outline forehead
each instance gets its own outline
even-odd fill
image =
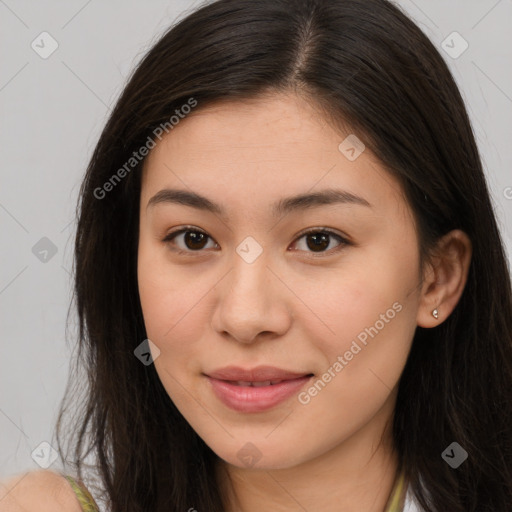
[[[251,205],[257,209],[266,208],[280,197],[328,188],[342,188],[349,193],[364,197],[378,208],[391,200],[395,202],[403,197],[398,183],[379,163],[367,148],[355,161],[348,160],[339,148],[350,132],[342,133],[336,129],[307,101],[293,94],[276,94],[243,101],[222,101],[202,108],[200,104],[163,137],[151,151],[144,164],[141,202],[146,204],[150,197],[163,187],[188,189],[192,188],[209,197],[225,197],[229,204],[247,209]],[[262,200],[255,204],[256,197]]]
[[[238,154],[246,159],[252,154],[260,159],[268,155],[277,158],[280,154],[289,156],[290,147],[295,152],[317,154],[319,150],[326,150],[333,153],[337,151],[336,140],[341,136],[334,133],[317,110],[312,107],[310,103],[294,94],[268,94],[260,97],[234,101],[218,101],[202,108],[200,103],[164,137],[159,147],[168,146],[168,150],[178,150],[180,145],[189,145],[188,159],[206,159],[211,154],[229,152],[230,156]],[[334,146],[330,143],[335,135]],[[308,145],[302,145],[306,139]]]

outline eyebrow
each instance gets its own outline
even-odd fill
[[[324,205],[341,204],[353,204],[373,208],[371,204],[365,199],[347,191],[336,189],[327,189],[312,193],[305,193],[280,199],[271,206],[271,212],[276,217],[292,212],[317,207]],[[185,190],[165,188],[161,190],[149,199],[146,209],[162,203],[168,203],[179,204],[216,214],[222,217],[226,217],[225,209],[220,205],[197,193]]]

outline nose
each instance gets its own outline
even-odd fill
[[[233,258],[232,269],[227,275],[216,287],[218,291],[212,321],[212,327],[225,338],[230,338],[245,344],[251,344],[261,339],[267,339],[282,336],[290,328],[291,322],[290,305],[286,287],[276,275],[276,271],[269,268],[267,259],[262,255],[253,262],[248,263],[236,253]]]

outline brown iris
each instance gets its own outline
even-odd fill
[[[194,231],[187,231],[184,235],[184,239],[185,243],[189,249],[196,250],[202,249],[205,244],[204,243],[208,237],[206,234],[200,232]]]
[[[315,233],[311,234],[308,234],[306,238],[308,248],[314,251],[318,249],[322,250],[328,247],[329,243],[329,239],[330,235],[325,233]],[[314,241],[311,244],[310,241]]]

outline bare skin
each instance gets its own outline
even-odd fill
[[[164,387],[184,417],[219,457],[219,480],[226,492],[226,511],[292,510],[362,512],[383,512],[398,468],[389,428],[395,404],[398,381],[405,364],[417,325],[430,328],[446,320],[456,305],[465,286],[472,248],[467,235],[455,230],[442,240],[438,259],[424,269],[422,284],[415,220],[397,182],[367,149],[352,162],[337,148],[349,133],[340,134],[299,96],[278,94],[246,102],[225,102],[193,112],[158,143],[145,162],[141,189],[138,275],[140,295],[148,337],[161,350],[154,363]],[[246,413],[231,409],[217,398],[205,374],[230,364],[250,368],[263,364],[314,375],[314,383],[331,368],[331,380],[315,394],[309,391],[312,381],[302,391],[302,403],[297,394],[267,411]],[[315,206],[272,216],[271,205],[285,197],[328,189],[342,189],[365,199],[372,207],[351,203]],[[193,191],[224,207],[225,215],[165,201],[147,206],[151,198],[164,188]],[[339,372],[332,369],[339,356],[345,354],[365,328],[383,326]],[[327,228],[350,241],[346,245],[331,234],[322,250],[316,250],[302,231]],[[236,250],[249,235],[263,251],[249,264]],[[257,448],[250,464],[238,457],[246,443]],[[167,234],[187,226],[188,232],[163,242]],[[199,245],[197,231],[207,234]],[[437,307],[439,319],[431,314]]]
[[[142,178],[138,272],[139,290],[148,337],[161,351],[154,364],[163,384],[179,411],[219,457],[218,478],[224,492],[227,512],[291,511],[382,512],[391,491],[398,463],[389,428],[396,400],[397,384],[406,361],[417,325],[428,329],[446,320],[457,304],[465,286],[471,255],[471,242],[462,231],[452,231],[441,240],[437,258],[421,272],[414,218],[397,182],[387,173],[367,148],[355,161],[349,161],[337,147],[347,137],[333,128],[305,101],[292,94],[276,95],[249,102],[227,102],[188,114],[148,155]],[[231,364],[249,368],[262,364],[315,375],[299,393],[263,413],[243,413],[229,408],[215,396],[205,373]],[[59,510],[70,512],[81,510],[66,480],[50,471],[37,471],[22,479],[14,478],[0,486],[0,512]],[[328,189],[342,189],[365,199],[372,207],[345,202],[300,209],[273,217],[270,205],[285,197]],[[225,207],[225,216],[174,203],[162,202],[148,207],[149,199],[165,187],[196,192]],[[203,249],[187,246],[184,234],[164,243],[165,235],[186,225],[207,234]],[[326,228],[345,238],[348,244],[328,235],[324,248],[318,251],[303,233],[307,228],[317,234]],[[263,251],[251,264],[236,250],[249,235]],[[258,450],[251,466],[238,454],[248,442]],[[358,337],[372,326],[378,331],[363,344]],[[361,349],[348,359],[354,339]],[[313,384],[321,378],[325,385],[315,392]],[[334,367],[340,356],[344,363],[341,371]],[[431,314],[437,307],[439,319]]]
[[[49,470],[40,470],[14,475],[0,483],[0,512],[78,512],[82,510],[78,500],[68,483],[61,475]]]

